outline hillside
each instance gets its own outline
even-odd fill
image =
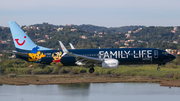
[[[33,41],[37,44],[45,47],[57,49],[60,48],[58,41],[59,40],[60,40],[64,43],[67,48],[70,48],[68,43],[72,43],[76,48],[96,48],[100,47],[103,48],[107,48],[132,47],[149,47],[165,49],[168,48],[176,49],[180,49],[179,41],[180,41],[179,35],[180,35],[179,27],[176,28],[172,27],[158,27],[152,26],[148,27],[142,26],[133,26],[113,27],[109,28],[105,27],[90,25],[56,25],[45,23],[41,24],[36,24],[28,26],[22,26],[22,28]],[[13,50],[15,49],[10,32],[10,29],[7,27],[1,27],[0,30],[0,49],[3,50]]]

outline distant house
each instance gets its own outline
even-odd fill
[[[71,31],[77,31],[77,29],[71,29]]]
[[[133,31],[128,31],[128,35],[129,34]]]
[[[63,30],[63,27],[61,27],[57,29],[58,32]]]
[[[47,42],[44,40],[41,40],[37,41],[38,43],[43,42]]]
[[[83,39],[87,39],[88,38],[84,35],[80,37]]]
[[[174,31],[179,31],[179,28],[178,27],[174,27]]]
[[[129,46],[129,44],[128,43],[124,43],[125,46]]]
[[[0,41],[1,44],[6,44],[8,42],[1,40]]]
[[[143,43],[143,41],[139,40],[138,41],[139,43]]]
[[[135,31],[132,32],[135,33],[139,32],[139,30],[135,30]]]
[[[178,50],[177,55],[180,55],[180,50]]]
[[[118,47],[121,48],[128,48],[126,47]]]
[[[102,35],[104,33],[100,32],[99,35]]]
[[[177,55],[178,50],[172,50],[172,53],[169,54],[176,55]]]
[[[178,41],[173,41],[174,44],[178,44]]]
[[[30,29],[36,29],[36,27],[35,26],[31,26]]]
[[[164,50],[167,51],[169,53],[173,52],[172,51],[172,49],[168,49]]]
[[[176,54],[180,51],[171,49],[166,49],[165,52],[166,50],[169,54],[176,55],[178,55]]]
[[[49,36],[47,35],[45,35],[45,38],[49,39]]]
[[[66,24],[66,26],[73,26],[75,24]]]
[[[130,39],[132,40],[126,40],[129,42],[133,42],[135,40]]]
[[[118,45],[120,43],[118,42],[120,41],[114,43]]]
[[[41,34],[36,34],[35,32],[35,36],[39,36]]]
[[[37,30],[40,30],[40,27],[36,27]]]
[[[120,40],[121,43],[124,43],[126,41],[124,40]]]
[[[12,40],[8,39],[7,41],[10,42]]]
[[[126,35],[126,38],[130,38],[130,34],[128,33],[124,34]]]
[[[175,33],[176,31],[175,30],[171,30],[171,33]]]
[[[130,35],[126,37],[126,38],[130,38]]]
[[[23,26],[23,30],[27,29],[29,28],[25,26],[24,28]]]

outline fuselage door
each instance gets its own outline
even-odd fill
[[[158,58],[158,50],[154,50],[154,58]]]

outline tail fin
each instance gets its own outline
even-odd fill
[[[15,46],[16,50],[19,51],[26,51],[24,50],[30,51],[34,48],[38,48],[38,50],[41,50],[39,51],[44,50],[50,50],[50,49],[36,45],[25,33],[19,26],[15,21],[9,21],[9,24],[11,32]]]

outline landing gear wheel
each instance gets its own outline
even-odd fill
[[[94,72],[94,68],[90,68],[89,71],[89,73],[93,73]]]
[[[160,69],[160,67],[157,67],[158,72]]]

